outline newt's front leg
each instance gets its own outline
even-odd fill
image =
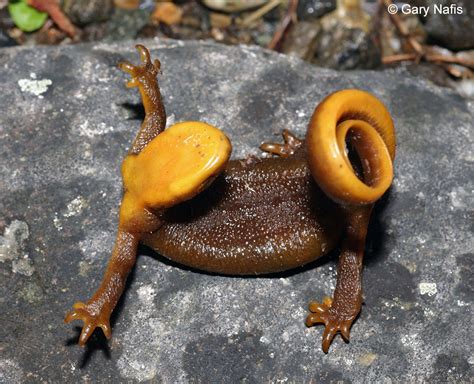
[[[282,144],[271,142],[265,142],[261,144],[259,148],[263,151],[267,153],[273,154],[283,158],[287,158],[295,154],[298,150],[303,145],[303,141],[297,138],[293,133],[286,129],[282,131],[282,136],[284,140],[284,144]]]
[[[134,66],[128,63],[123,63],[119,66],[133,76],[127,86],[138,86],[141,94],[146,114],[144,121],[129,153],[123,161],[122,170],[124,193],[120,209],[120,218],[117,239],[103,279],[98,289],[87,303],[77,302],[66,316],[65,321],[83,320],[84,324],[79,341],[79,345],[84,345],[96,327],[100,327],[108,338],[111,337],[110,316],[124,289],[127,277],[135,262],[137,247],[143,235],[156,231],[162,224],[161,218],[166,209],[193,197],[208,185],[225,167],[230,156],[231,148],[229,140],[219,129],[201,122],[181,122],[164,131],[166,118],[156,78],[160,66],[158,60],[152,65],[148,50],[139,44],[138,48],[143,62],[143,66]]]

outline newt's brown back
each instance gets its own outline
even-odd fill
[[[287,159],[277,158],[266,159],[251,165],[244,165],[238,161],[229,162],[226,171],[214,181],[209,188],[194,198],[169,209],[164,217],[165,223],[158,231],[143,238],[143,242],[164,256],[176,262],[202,270],[226,274],[256,274],[277,272],[303,265],[318,258],[333,249],[339,238],[342,227],[341,212],[337,205],[328,199],[314,182],[305,159],[298,157],[291,157]]]

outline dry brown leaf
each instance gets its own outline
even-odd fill
[[[134,10],[138,8],[140,4],[140,0],[114,0],[114,3],[115,7],[123,9],[132,10]]]
[[[210,23],[212,27],[220,28],[224,28],[229,27],[232,23],[232,19],[230,15],[220,13],[212,12],[211,11],[209,15],[210,19]]]
[[[74,37],[76,34],[76,30],[74,26],[66,15],[62,11],[57,0],[28,0],[28,4],[38,10],[43,12],[47,12],[52,20],[54,21],[59,28],[71,37]]]
[[[152,21],[157,22],[162,22],[169,25],[177,24],[181,21],[183,13],[182,9],[173,3],[171,2],[158,2],[151,16]]]

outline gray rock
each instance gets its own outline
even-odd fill
[[[108,20],[112,14],[114,9],[114,4],[113,0],[62,0],[62,7],[63,10],[75,25],[82,26],[92,23],[104,21]]]
[[[380,52],[371,33],[363,29],[349,24],[344,18],[340,18],[335,11],[319,20],[307,21],[299,21],[290,28],[289,32],[282,45],[282,52],[311,62],[322,67],[340,70],[359,69],[372,69],[380,66]]]
[[[360,28],[352,28],[334,18],[329,25],[325,25],[317,36],[316,41],[311,44],[317,48],[313,60],[315,64],[320,66],[339,70],[360,69],[372,69],[378,67],[381,63],[380,59],[381,55],[379,49],[375,43],[374,38],[371,33]]]
[[[114,41],[119,41],[127,39],[133,39],[137,37],[141,29],[147,25],[150,17],[150,10],[138,8],[140,9],[131,10],[116,8],[110,20],[107,24],[107,31],[104,40],[111,42]]]
[[[298,1],[297,12],[298,20],[302,20],[304,21],[309,20],[313,20],[317,19],[331,11],[336,8],[336,0],[302,0]]]
[[[300,58],[304,60],[310,61],[313,59],[318,48],[318,38],[322,30],[321,23],[312,21],[299,21],[291,27],[287,36],[284,40],[281,51],[286,54]]]
[[[9,47],[17,45],[16,41],[10,37],[6,31],[1,28],[0,29],[0,47]]]
[[[201,119],[224,129],[234,144],[234,158],[257,152],[258,143],[289,127],[302,137],[314,106],[330,92],[349,86],[369,90],[384,100],[393,116],[399,134],[395,181],[389,193],[377,207],[370,228],[364,276],[365,304],[352,329],[351,343],[345,344],[338,336],[327,356],[320,350],[322,327],[304,327],[307,302],[332,293],[335,282],[335,253],[310,267],[269,278],[234,278],[208,275],[176,266],[143,248],[123,299],[113,317],[113,340],[107,344],[99,331],[84,350],[76,345],[78,329],[62,323],[64,314],[76,300],[87,300],[99,283],[114,240],[121,190],[119,166],[139,125],[140,112],[138,92],[124,88],[126,76],[115,67],[119,60],[138,60],[132,43],[23,48],[7,48],[0,51],[0,84],[10,92],[1,92],[0,139],[0,231],[3,256],[0,262],[0,382],[200,382],[205,383],[262,382],[375,383],[384,382],[467,382],[472,379],[472,294],[473,252],[472,219],[473,198],[472,105],[453,93],[407,74],[404,70],[338,72],[321,69],[296,59],[250,47],[230,47],[201,42],[145,41],[162,63],[161,85],[171,121]]]
[[[429,37],[438,43],[450,49],[459,50],[474,48],[474,2],[471,0],[458,0],[454,2],[450,0],[417,0],[422,4],[429,7],[429,13],[425,20],[421,20],[425,22],[425,27]],[[456,7],[450,9],[449,6]]]

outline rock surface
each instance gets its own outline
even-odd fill
[[[336,8],[336,0],[303,0],[298,2],[297,13],[298,20],[308,21],[309,20],[315,20],[328,13]]]
[[[471,0],[460,0],[453,2],[450,0],[419,0],[417,1],[430,9],[427,17],[424,21],[426,30],[430,38],[441,45],[453,50],[461,50],[474,48],[474,24],[473,20],[474,14],[474,2]]]
[[[258,143],[289,127],[302,137],[314,106],[330,92],[350,86],[370,90],[387,104],[399,132],[395,182],[389,194],[377,207],[370,229],[364,275],[365,305],[352,330],[351,343],[345,344],[338,335],[327,356],[320,349],[322,327],[305,328],[306,303],[332,293],[335,282],[335,257],[329,257],[308,268],[270,278],[234,278],[208,275],[174,265],[143,248],[127,290],[113,318],[113,340],[107,344],[99,332],[84,350],[77,346],[78,328],[63,324],[63,315],[77,299],[87,299],[99,283],[114,240],[121,191],[119,165],[141,121],[138,91],[124,88],[125,75],[116,68],[118,60],[138,60],[132,43],[2,49],[0,53],[0,75],[2,112],[0,122],[0,382],[160,382],[245,383],[276,382],[358,383],[375,382],[466,382],[472,380],[472,341],[473,253],[472,218],[473,199],[472,106],[458,96],[398,70],[380,72],[360,71],[344,73],[321,69],[288,57],[255,48],[222,46],[208,43],[145,42],[162,62],[161,84],[170,120],[201,119],[224,129],[234,144],[234,158],[257,152]]]
[[[0,47],[9,47],[17,45],[17,43],[9,36],[7,32],[0,27]]]
[[[114,4],[113,0],[63,0],[62,3],[62,9],[75,25],[84,26],[91,23],[105,21],[109,19],[114,10]]]

